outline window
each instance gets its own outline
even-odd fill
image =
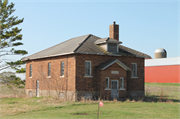
[[[85,76],[91,76],[91,61],[85,61]]]
[[[120,89],[124,89],[124,78],[122,76],[120,79]]]
[[[109,77],[106,77],[106,88],[109,88]]]
[[[64,62],[62,60],[61,65],[61,76],[64,76]]]
[[[51,76],[51,63],[48,63],[48,76]]]
[[[132,63],[132,72],[131,70],[132,77],[137,77],[137,64],[136,63]]]
[[[29,77],[32,77],[32,65],[30,65],[30,72]]]
[[[107,47],[108,45],[108,52],[118,52],[118,47],[116,46],[119,46],[115,43],[108,43]]]

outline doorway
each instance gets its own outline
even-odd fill
[[[118,87],[118,80],[112,80],[111,83],[111,98],[114,99],[114,98],[118,99],[119,96],[117,95],[119,94]]]
[[[39,97],[39,81],[37,79],[36,84],[36,96]]]

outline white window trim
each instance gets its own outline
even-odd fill
[[[132,72],[131,72],[131,78],[139,78],[137,76],[132,76]],[[136,70],[136,74],[137,74],[137,63],[131,63],[131,64],[135,64],[136,65],[136,69],[135,70]],[[131,71],[132,71],[132,70]]]
[[[120,77],[120,83],[122,78],[123,82],[123,86],[122,84],[120,85],[120,89],[118,90],[125,90],[124,83],[124,78],[122,77]],[[121,86],[122,85],[122,88]]]
[[[133,78],[139,78],[137,77],[130,77]]]
[[[87,75],[86,72],[86,66],[85,69],[85,76],[83,77],[92,77],[91,70],[91,61],[85,60],[85,65],[86,63],[86,62],[90,62],[90,75]]]
[[[105,88],[105,90],[111,90],[109,87],[109,77],[107,77],[104,79],[108,78],[108,87]]]
[[[88,75],[84,76],[84,78],[93,78],[93,76],[89,76]]]

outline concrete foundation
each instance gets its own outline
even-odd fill
[[[127,91],[127,97],[134,98],[140,97],[144,97],[145,95],[144,96],[144,91]]]
[[[100,92],[98,91],[81,91],[77,92],[73,91],[65,91],[49,90],[39,90],[39,97],[46,96],[44,97],[49,96],[53,96],[51,97],[59,98],[61,100],[74,101],[78,101],[82,99],[82,98],[86,100],[90,100],[89,99],[93,100],[97,100],[100,96]],[[127,91],[126,96],[127,98],[131,98],[144,97],[145,95],[144,96],[144,91]],[[33,97],[37,96],[36,91],[35,89],[26,89],[25,92],[26,90],[26,95],[29,95],[27,96]]]
[[[86,100],[92,99],[96,99],[94,100],[98,99],[99,93],[98,91],[92,91],[94,92],[88,91],[81,91],[77,92],[73,91],[65,91],[49,90],[39,90],[39,97],[46,96],[44,97],[49,96],[51,96],[56,98],[60,98],[58,99],[63,100],[74,101],[81,100],[83,98]],[[25,91],[27,96],[34,97],[36,97],[37,96],[36,91],[35,89],[26,89]]]
[[[64,91],[50,90],[39,90],[39,97],[45,96],[44,97],[50,96],[61,99],[62,100],[75,101],[76,99],[76,95],[75,91]],[[37,96],[36,91],[35,89],[27,89],[25,90],[26,94],[27,95],[31,97],[36,97]]]

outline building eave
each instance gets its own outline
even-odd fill
[[[47,58],[59,56],[71,54],[74,54],[74,52],[70,52],[68,53],[64,53],[53,55],[46,56],[40,57],[30,58],[26,57],[21,60],[22,61],[33,60],[38,59]]]

